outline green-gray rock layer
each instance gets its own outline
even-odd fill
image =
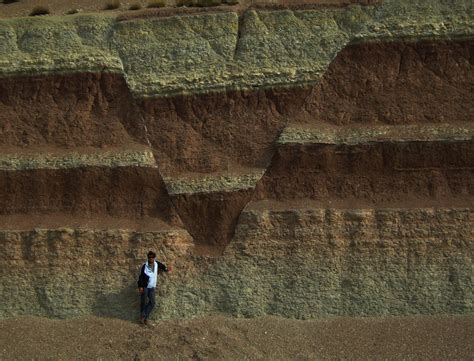
[[[216,90],[310,83],[317,81],[340,50],[351,43],[362,41],[439,38],[472,38],[474,33],[473,19],[474,13],[472,1],[460,0],[454,2],[419,0],[386,0],[382,6],[352,6],[341,9],[327,9],[292,11],[248,11],[240,17],[233,12],[116,22],[113,18],[97,15],[83,15],[71,17],[19,18],[0,21],[0,76],[23,75],[70,71],[103,71],[122,72],[135,96],[165,95],[183,92],[194,93]]]
[[[466,313],[473,312],[472,295],[472,241],[474,234],[473,213],[471,209],[428,208],[418,209],[323,209],[303,207],[286,210],[259,210],[248,207],[241,216],[235,237],[222,257],[215,259],[190,255],[191,241],[188,234],[182,231],[140,232],[114,230],[104,231],[69,229],[1,232],[0,275],[1,294],[10,295],[3,300],[0,316],[29,315],[68,317],[92,313],[132,319],[138,310],[138,298],[135,283],[142,256],[150,248],[156,248],[162,260],[175,266],[172,274],[160,276],[157,318],[172,318],[221,313],[245,317],[271,314],[297,318],[312,318],[333,315],[376,315],[399,314]]]
[[[251,317],[270,314],[299,318],[312,318],[333,315],[376,315],[399,314],[464,313],[473,312],[472,295],[472,242],[474,234],[472,209],[355,209],[351,210],[331,209],[317,209],[309,207],[276,211],[260,211],[248,209],[241,215],[234,239],[227,249],[225,256],[200,277],[187,280],[181,285],[167,284],[163,293],[167,295],[160,304],[160,317],[188,317],[200,314],[224,312],[236,316]]]

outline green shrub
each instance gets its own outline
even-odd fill
[[[37,6],[33,8],[29,15],[29,16],[33,16],[46,15],[50,13],[49,9],[47,7],[43,6]]]
[[[166,5],[166,1],[164,0],[156,0],[154,1],[150,1],[147,6],[147,8],[158,8],[165,7]]]
[[[111,0],[106,3],[103,9],[106,10],[112,10],[120,8],[121,5],[119,0]]]
[[[130,5],[128,9],[129,10],[140,10],[142,8],[141,4],[137,3]]]

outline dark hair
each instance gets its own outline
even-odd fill
[[[155,252],[151,251],[149,251],[147,255],[147,257],[151,257],[156,258],[156,256]]]

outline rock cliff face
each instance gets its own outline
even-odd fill
[[[155,317],[166,318],[222,313],[245,317],[272,314],[298,318],[345,315],[472,313],[472,267],[474,183],[473,10],[471,2],[385,1],[381,4],[291,9],[254,8],[241,14],[231,11],[125,19],[88,15],[0,21],[0,292],[3,296],[0,317],[28,314],[61,317],[94,314],[133,319],[137,312],[136,273],[149,248],[157,251],[161,260],[174,266],[174,273],[160,276],[160,300]]]

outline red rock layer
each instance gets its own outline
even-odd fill
[[[257,186],[254,199],[258,200],[263,199],[288,200],[306,198],[320,201],[326,205],[351,202],[354,207],[366,206],[389,205],[423,207],[424,202],[435,202],[449,204],[458,201],[472,203],[474,199],[474,142],[438,142],[399,142],[369,143],[357,145],[291,144],[280,147],[274,157],[271,165]]]
[[[374,42],[354,44],[343,49],[331,64],[320,82],[314,89],[305,108],[306,112],[312,116],[308,119],[340,125],[355,123],[372,123],[399,124],[428,122],[433,123],[443,122],[474,121],[474,99],[472,95],[474,90],[474,43],[471,39],[459,41],[420,41]]]
[[[278,135],[284,127],[302,108],[307,90],[300,88],[250,91],[233,91],[190,96],[178,96],[167,98],[156,98],[144,99],[141,105],[148,128],[148,136],[156,152],[163,173],[167,175],[184,172],[212,172],[245,166],[263,167],[267,165],[274,151],[274,143]]]
[[[78,216],[94,217],[109,216],[131,218],[156,217],[173,224],[177,222],[177,217],[158,170],[154,168],[124,167],[109,168],[105,167],[87,167],[85,168],[61,169],[57,170],[49,169],[41,169],[17,171],[0,171],[0,215],[22,214],[27,217],[31,214],[61,213]]]
[[[131,141],[131,135],[143,134],[143,125],[140,121],[139,112],[135,105],[122,75],[107,73],[74,73],[66,74],[9,77],[0,79],[0,145],[13,146],[47,145],[56,146],[97,146],[126,143]]]
[[[182,194],[173,196],[173,202],[182,220],[188,231],[192,236],[197,246],[195,251],[203,253],[219,254],[232,239],[237,222],[242,210],[252,197],[253,190],[248,189],[239,191],[231,192],[198,193],[194,194]]]

